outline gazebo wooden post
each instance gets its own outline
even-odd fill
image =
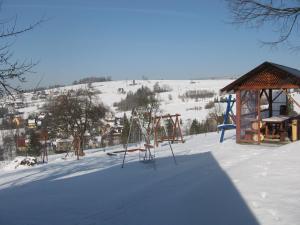
[[[286,109],[286,113],[288,113],[289,97],[288,99],[288,89],[286,89],[285,88],[284,93],[287,93],[285,94],[286,96],[286,103],[285,104],[287,108]]]
[[[269,117],[272,117],[273,115],[273,98],[272,93],[273,93],[272,89],[269,89],[268,97],[269,109]]]
[[[239,144],[241,140],[241,92],[242,91],[238,90],[236,92],[236,140]]]
[[[261,103],[260,92],[263,90],[258,90],[257,92],[256,90],[257,99],[256,106],[257,112],[257,116],[258,132],[258,144],[262,143],[261,142],[261,133],[260,129],[261,117],[260,107]]]

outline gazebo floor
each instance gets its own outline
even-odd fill
[[[260,144],[270,144],[283,145],[291,143],[290,139],[287,138],[285,141],[280,141],[280,139],[264,139],[264,141]]]

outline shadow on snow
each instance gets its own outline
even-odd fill
[[[228,176],[223,170],[210,152],[200,154],[177,156],[178,165],[174,165],[172,157],[156,159],[155,167],[150,163],[146,164],[138,162],[132,162],[125,164],[125,168],[121,169],[119,164],[106,169],[79,176],[67,178],[61,178],[73,172],[91,169],[88,167],[80,167],[73,170],[62,170],[45,178],[22,185],[0,190],[0,224],[12,225],[16,224],[71,225],[113,224],[128,225],[169,225],[185,224],[194,225],[258,225],[259,223]]]

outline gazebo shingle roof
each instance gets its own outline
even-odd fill
[[[257,85],[262,88],[265,83],[267,89],[268,88],[283,88],[282,84],[287,85],[290,83],[293,87],[298,86],[300,89],[300,70],[299,70],[289,67],[266,61],[252,70],[247,73],[228,85],[221,89],[221,92],[229,92],[237,90],[237,89],[243,85],[248,82],[249,84],[253,86]],[[258,79],[254,79],[257,75],[262,73],[265,71],[269,72],[268,77],[264,77],[266,78],[265,80],[263,76]],[[268,78],[269,80],[271,75],[272,77],[274,72],[274,79],[277,79],[277,84],[274,80],[272,84],[268,84]]]

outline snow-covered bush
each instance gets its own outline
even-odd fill
[[[14,168],[14,169],[20,166],[33,166],[37,164],[37,158],[33,157],[24,157],[21,156],[17,157],[10,163],[5,167]]]

